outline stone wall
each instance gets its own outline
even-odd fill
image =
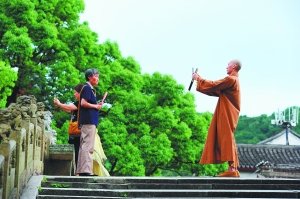
[[[22,191],[31,176],[37,174],[42,174],[44,170],[44,159],[47,155],[51,143],[53,144],[54,137],[52,131],[46,128],[48,124],[45,119],[52,113],[44,110],[44,104],[40,102],[37,103],[35,96],[21,96],[17,98],[17,102],[10,105],[8,108],[0,110],[0,198],[6,199],[11,198],[19,198]]]

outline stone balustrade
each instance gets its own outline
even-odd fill
[[[0,110],[0,198],[6,199],[11,198],[19,198],[22,191],[31,176],[38,174],[43,174],[44,170],[44,161],[45,157],[49,156],[49,148],[51,144],[54,144],[55,140],[54,132],[50,129],[51,113],[44,110],[44,104],[40,102],[37,103],[35,96],[21,96],[17,98],[17,102],[12,104],[8,107]]]

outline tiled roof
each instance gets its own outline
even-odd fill
[[[244,170],[255,171],[256,167],[255,166],[259,163],[263,161],[267,161],[275,165],[279,164],[294,165],[300,165],[300,146],[294,145],[276,145],[248,144],[238,144],[238,153],[240,164],[239,170]]]

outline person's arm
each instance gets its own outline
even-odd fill
[[[212,88],[212,85],[204,84],[206,83],[204,82],[208,80],[205,80],[197,73],[193,73],[192,78],[193,80],[197,81],[197,83],[196,90],[200,92],[210,96],[214,96],[218,97],[219,96],[219,92],[213,89],[215,88]],[[211,80],[210,82],[212,82]]]
[[[60,108],[64,111],[69,112],[77,110],[77,108],[73,103],[69,104],[65,104],[60,102],[57,98],[54,98],[54,104]]]
[[[83,98],[81,100],[81,106],[85,108],[93,108],[99,110],[102,108],[103,102],[101,102],[97,104],[92,104],[88,102]]]
[[[227,89],[233,86],[236,80],[230,76],[228,76],[223,79],[215,81],[207,80],[201,78],[201,77],[196,80],[198,80],[197,87],[197,91],[198,91],[211,96],[219,96],[222,91]]]

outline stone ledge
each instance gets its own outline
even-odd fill
[[[56,160],[68,160],[73,161],[74,157],[74,146],[69,144],[66,144],[62,145],[50,145],[49,148],[49,159]]]

